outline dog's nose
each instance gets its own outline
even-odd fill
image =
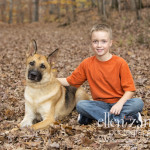
[[[42,76],[40,72],[39,71],[31,70],[28,72],[28,79],[31,80],[38,82],[42,79]]]

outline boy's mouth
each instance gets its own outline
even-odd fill
[[[98,52],[102,52],[104,50],[102,49],[97,49]]]

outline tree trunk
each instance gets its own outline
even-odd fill
[[[97,0],[98,12],[99,17],[102,13],[101,8],[101,4],[100,0]]]
[[[116,0],[112,0],[112,6],[111,7],[115,9],[118,9],[118,1]]]
[[[101,4],[102,8],[102,13],[104,17],[105,19],[106,17],[106,11],[105,2],[107,1],[103,0],[102,1],[102,6]]]
[[[138,4],[140,2],[142,2],[138,0],[138,2],[137,4],[137,1],[135,0],[134,0],[135,4],[135,8],[136,14],[138,20],[141,19],[140,13],[138,8]],[[140,5],[141,5],[141,4],[140,3]]]
[[[9,0],[10,5],[9,6],[9,18],[8,23],[11,24],[13,20],[13,0]]]
[[[129,5],[127,0],[124,0],[124,6],[125,10],[128,10],[129,9]]]
[[[106,4],[106,0],[97,0],[98,10],[98,14],[104,16],[102,17],[106,18],[106,6],[105,8]]]
[[[61,5],[61,0],[58,0],[57,7],[57,17],[59,22],[60,22],[61,14],[60,10],[61,8],[60,9]]]
[[[17,23],[24,23],[24,13],[22,9],[22,0],[18,0],[17,3]]]
[[[69,0],[67,0],[66,3],[66,9],[65,7],[66,11],[67,20],[67,24],[71,24],[70,23],[69,11],[68,2],[67,1]]]
[[[120,0],[117,0],[118,4],[118,10],[120,14],[121,11],[121,4]]]
[[[32,8],[33,10],[32,6],[33,2],[32,0],[29,0],[28,4],[29,8],[29,23],[33,22],[32,21],[32,14],[33,16],[32,12]]]
[[[91,6],[92,8],[96,7],[96,3],[95,0],[91,0]]]
[[[72,0],[72,9],[73,17],[73,21],[76,21],[76,0]]]
[[[6,14],[5,16],[6,8],[6,1],[4,0],[2,0],[0,4],[1,6],[0,5],[1,11],[1,21],[5,22],[6,20]]]
[[[21,11],[20,13],[21,9],[20,7],[21,5],[21,0],[19,1],[17,1],[17,16],[16,20],[17,18],[16,22],[19,23],[20,23],[20,15]]]
[[[34,21],[38,22],[39,20],[39,0],[34,0]]]
[[[142,0],[136,0],[137,6],[138,10],[139,9],[143,8]]]
[[[131,10],[135,11],[136,9],[136,1],[134,0],[130,0],[130,4]]]

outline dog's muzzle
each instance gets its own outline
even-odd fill
[[[28,73],[28,79],[33,81],[37,82],[41,81],[42,77],[42,74],[38,71],[34,70],[30,70]]]

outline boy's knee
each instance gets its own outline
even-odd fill
[[[133,98],[132,101],[133,99],[133,104],[132,105],[136,108],[134,109],[139,109],[139,111],[143,111],[142,110],[144,106],[144,103],[142,99],[138,98]]]
[[[81,100],[77,103],[76,107],[77,111],[81,109],[83,109],[87,107],[87,103],[89,103],[87,101],[89,100]]]
[[[86,105],[87,101],[86,103],[87,100],[81,100],[77,103],[76,107],[81,107],[85,105]]]
[[[142,99],[138,98],[133,98],[132,100],[134,101],[134,105],[137,106],[137,105],[140,106],[144,106],[144,103]]]

